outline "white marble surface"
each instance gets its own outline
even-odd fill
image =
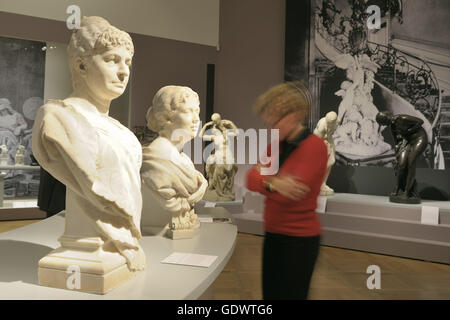
[[[51,253],[39,262],[40,273],[39,284],[62,288],[66,287],[62,277],[45,276],[46,272],[59,274],[67,269],[66,264],[82,266],[81,273],[88,277],[92,265],[97,264],[107,269],[112,265],[119,266],[125,262],[129,270],[114,274],[115,284],[126,281],[128,273],[145,269],[145,256],[139,244],[141,234],[139,229],[142,207],[141,185],[139,172],[142,162],[142,153],[141,146],[135,135],[118,121],[109,116],[111,101],[120,97],[124,92],[129,79],[134,47],[130,35],[116,28],[99,16],[85,17],[81,19],[80,28],[73,32],[67,50],[69,66],[72,76],[73,92],[63,100],[49,100],[38,109],[34,122],[32,137],[32,152],[39,164],[54,177],[66,186],[66,209],[68,213],[64,233],[60,238],[61,248]],[[100,274],[98,283],[93,290],[104,292],[110,275]],[[108,255],[96,251],[99,249],[113,253]],[[96,257],[92,256],[92,251],[97,252]],[[48,282],[55,279],[55,283]]]
[[[332,168],[335,163],[335,146],[334,142],[333,135],[336,129],[339,124],[340,119],[338,119],[337,114],[333,111],[327,113],[325,117],[321,118],[317,124],[315,129],[314,134],[322,138],[324,142],[327,147],[327,152],[328,156],[326,173],[323,179],[320,195],[325,196],[334,194],[334,190],[326,184],[327,181]]]
[[[188,87],[169,85],[158,90],[146,115],[147,125],[150,130],[157,132],[159,136],[153,141],[142,149],[142,165],[141,170],[143,205],[141,227],[144,232],[150,234],[159,234],[164,231],[173,239],[191,238],[195,236],[200,225],[193,206],[204,196],[208,183],[201,173],[197,171],[191,159],[183,151],[183,146],[196,136],[200,123],[199,113],[200,109],[200,102],[198,94]]]
[[[233,145],[229,142],[239,135],[239,130],[233,122],[229,120],[222,119],[219,113],[214,113],[211,117],[211,121],[206,123],[201,130],[199,136],[205,141],[211,141],[214,145],[214,153],[210,153],[206,161],[205,172],[208,179],[208,188],[204,197],[205,201],[219,202],[234,201],[235,197],[234,178],[238,168],[235,163]]]
[[[92,294],[39,286],[37,275],[37,261],[59,245],[57,238],[62,232],[64,228],[64,218],[59,214],[40,222],[8,232],[0,233],[0,299],[75,299],[163,299],[197,299],[214,281],[227,263],[233,252],[237,234],[236,225],[215,223],[205,223],[201,226],[199,234],[196,238],[175,241],[158,236],[146,236],[140,241],[147,258],[147,269],[140,273],[134,278],[104,295]],[[208,268],[163,264],[159,262],[168,256],[173,252],[183,252],[219,256],[212,266]]]

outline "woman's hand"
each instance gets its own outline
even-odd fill
[[[272,186],[273,190],[279,193],[283,196],[291,200],[297,201],[303,199],[311,189],[308,186],[294,179],[293,177],[285,175],[281,175],[272,178],[268,181]]]

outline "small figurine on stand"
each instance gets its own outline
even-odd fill
[[[230,148],[230,137],[236,137],[239,132],[233,121],[222,119],[219,113],[214,113],[211,117],[211,121],[204,125],[199,135],[204,141],[212,141],[214,144],[214,153],[210,154],[206,162],[205,170],[208,180],[208,188],[203,199],[211,202],[222,201],[235,201],[234,178],[238,168],[235,162],[233,152]],[[205,130],[210,127],[211,134],[205,135]]]
[[[4,144],[0,146],[1,153],[0,156],[0,165],[4,166],[8,165],[9,156],[7,146]]]
[[[333,135],[339,123],[339,120],[335,111],[327,112],[326,116],[320,119],[314,131],[314,134],[322,138],[327,146],[328,157],[327,166],[327,170],[322,184],[321,189],[320,195],[325,196],[333,195],[335,191],[326,184],[326,183],[332,168],[335,162],[335,146],[333,138]]]
[[[379,124],[385,126],[389,126],[391,130],[394,139],[396,156],[396,162],[395,171],[397,179],[396,185],[390,196],[390,201],[398,203],[419,204],[421,201],[417,189],[417,182],[415,178],[416,164],[418,157],[425,151],[428,141],[427,134],[422,125],[424,120],[408,115],[402,114],[398,115],[394,115],[386,111],[377,114],[376,119]]]
[[[15,157],[15,165],[24,165],[24,157],[25,147],[23,145],[19,145],[17,148],[17,149]]]

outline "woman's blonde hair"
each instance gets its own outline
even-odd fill
[[[264,114],[273,115],[277,115],[280,119],[291,113],[298,113],[302,122],[305,122],[308,117],[312,101],[311,95],[309,91],[302,82],[298,81],[294,82],[286,82],[273,87],[258,97],[253,107],[253,111],[258,115]]]

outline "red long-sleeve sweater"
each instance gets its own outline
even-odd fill
[[[296,178],[311,189],[303,199],[296,201],[286,198],[277,192],[270,192],[265,189],[263,182],[272,176],[261,175],[255,166],[248,171],[246,183],[248,189],[252,191],[258,192],[266,196],[264,214],[264,227],[267,232],[303,237],[316,236],[321,234],[321,226],[316,212],[317,200],[326,170],[327,158],[327,149],[322,139],[311,133],[307,138],[302,141],[283,163],[277,174],[284,174],[292,176]],[[270,156],[270,144],[266,153]]]

